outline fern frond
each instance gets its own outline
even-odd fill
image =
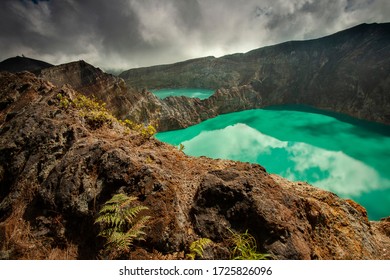
[[[137,220],[128,231],[128,234],[132,236],[133,236],[134,239],[140,240],[144,240],[143,236],[147,234],[142,230],[145,228],[147,221],[151,218],[148,216],[144,216]]]
[[[114,213],[119,211],[119,209],[118,205],[111,203],[106,203],[99,212],[99,214]]]
[[[131,206],[132,203],[137,200],[137,198],[132,196],[130,197],[127,196],[123,194],[118,194],[117,200],[116,204],[117,203],[121,209],[123,209]]]
[[[108,247],[112,250],[113,249],[120,251],[127,252],[132,244],[134,238],[128,234],[127,233],[117,232],[113,232],[108,239],[106,245]]]
[[[141,205],[130,208],[124,209],[121,214],[123,215],[123,216],[130,224],[133,223],[134,218],[138,215],[141,211],[149,209],[146,207]]]
[[[120,193],[115,195],[114,195],[111,201],[120,205],[127,205],[131,203],[132,202],[137,200],[137,198],[133,196],[127,196],[126,194]]]
[[[135,230],[139,230],[143,229],[146,225],[146,224],[150,218],[150,216],[143,216],[138,219],[132,224],[131,228]]]
[[[205,248],[211,244],[212,242],[210,239],[206,238],[202,238],[195,241],[190,244],[190,253],[186,255],[191,259],[195,259],[196,257],[197,256],[201,258],[203,257],[204,248]]]
[[[95,223],[98,223],[104,226],[105,227],[122,228],[125,224],[126,223],[124,219],[121,217],[120,213],[104,213],[95,220]]]
[[[257,252],[257,246],[255,238],[246,230],[244,233],[236,233],[231,230],[230,231],[232,235],[230,239],[232,246],[230,250],[231,254],[231,258],[234,260],[265,260],[270,258],[270,254],[262,254]]]
[[[100,224],[103,228],[98,235],[99,236],[106,238],[105,251],[110,258],[114,258],[122,253],[127,253],[134,240],[141,240],[146,233],[142,231],[150,217],[148,216],[143,216],[139,217],[141,211],[149,209],[147,207],[140,205],[133,206],[133,202],[138,198],[121,194],[117,194],[105,203],[99,212],[99,216],[95,219],[95,223]]]
[[[113,234],[114,230],[115,229],[110,228],[106,228],[108,229],[101,230],[99,234],[97,235],[103,237],[107,239]]]
[[[191,260],[195,260],[196,256],[196,253],[189,253],[185,255],[187,256],[186,257]]]

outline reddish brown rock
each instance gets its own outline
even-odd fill
[[[148,214],[152,217],[146,230],[146,241],[136,243],[130,258],[153,259],[183,259],[191,243],[202,236],[214,240],[213,248],[207,252],[207,258],[228,258],[226,238],[229,228],[238,232],[249,231],[256,239],[261,252],[272,254],[276,259],[388,259],[389,240],[388,221],[369,222],[364,210],[353,202],[344,200],[329,192],[324,191],[303,183],[293,183],[268,173],[258,165],[230,161],[188,157],[173,147],[153,139],[146,139],[134,131],[129,134],[116,120],[98,127],[92,127],[78,110],[72,107],[66,108],[59,106],[58,93],[71,99],[78,94],[70,87],[59,88],[48,82],[28,73],[12,74],[0,73],[0,257],[8,259],[74,258],[85,259],[96,259],[103,244],[101,239],[97,238],[98,228],[93,222],[101,205],[117,192],[123,192],[137,196],[140,203],[149,207]]]

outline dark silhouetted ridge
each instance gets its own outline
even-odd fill
[[[46,62],[22,56],[17,56],[15,57],[9,58],[1,62],[0,63],[0,71],[5,71],[9,72],[14,73],[25,71],[33,72],[34,73],[38,72],[43,69],[53,66],[53,65]]]

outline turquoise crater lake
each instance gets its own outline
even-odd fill
[[[361,121],[341,115],[326,112],[300,106],[281,106],[264,109],[250,110],[222,115],[186,129],[159,133],[155,136],[160,140],[175,145],[182,143],[185,147],[184,151],[187,155],[229,159],[247,162],[258,163],[265,167],[269,173],[275,173],[294,181],[305,181],[323,189],[331,191],[345,198],[351,198],[365,207],[371,220],[377,220],[390,215],[390,127],[382,125]]]
[[[184,96],[192,98],[197,98],[202,99],[200,100],[206,99],[211,96],[214,92],[214,91],[209,89],[189,88],[185,88],[181,89],[179,88],[177,89],[168,89],[152,90],[150,91],[158,97],[158,98],[163,99],[169,96]]]

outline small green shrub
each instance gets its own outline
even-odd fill
[[[60,93],[58,95],[57,93],[57,98],[59,101],[59,107],[63,109],[69,109],[67,108],[71,105],[71,101],[68,98],[64,96]]]
[[[136,198],[134,197],[123,194],[115,194],[110,200],[105,203],[100,211],[98,216],[95,221],[95,223],[99,223],[102,228],[98,236],[104,237],[106,241],[103,252],[103,254],[111,258],[115,258],[121,255],[129,252],[134,240],[142,240],[145,234],[143,230],[150,217],[140,215],[140,212],[149,208],[141,205],[133,205]]]
[[[98,100],[93,96],[92,98],[86,97],[85,95],[79,94],[73,101],[74,107],[82,110],[89,111],[106,111],[107,113],[106,105],[107,104]]]
[[[79,110],[80,114],[91,128],[95,129],[99,128],[105,124],[111,125],[114,121],[120,122],[119,123],[129,129],[129,131],[132,130],[138,132],[143,138],[148,139],[152,137],[157,132],[156,127],[150,124],[146,125],[138,124],[132,121],[127,119],[123,120],[118,120],[108,111],[106,107],[106,103],[102,102],[98,100],[94,97],[90,98],[85,96],[81,94],[78,94],[77,97],[72,100],[66,97],[60,93],[56,96],[59,101],[59,107],[65,109],[71,107],[75,108]]]
[[[157,131],[155,127],[154,126],[150,124],[146,126],[142,125],[143,124],[138,124],[130,120],[126,119],[122,121],[120,121],[121,124],[130,129],[138,132],[142,135],[141,136],[147,139],[151,138],[156,132]]]
[[[106,108],[106,103],[101,102],[94,98],[89,98],[81,94],[77,95],[77,97],[72,100],[65,96],[60,93],[56,96],[59,101],[59,107],[63,109],[67,109],[71,107],[78,109],[80,112],[80,114],[85,120],[89,126],[95,129],[101,127],[104,123],[111,124],[115,118],[110,114]]]
[[[146,126],[141,129],[141,135],[145,138],[151,138],[154,134],[155,136],[156,130],[156,128],[150,124]]]
[[[106,108],[106,104],[97,100],[96,98],[89,98],[83,95],[78,95],[73,101],[73,106],[81,111],[81,115],[92,128],[97,128],[102,127],[104,123],[111,124],[115,118],[110,114]]]
[[[181,143],[180,142],[178,149],[180,150],[178,151],[184,152],[185,146]]]
[[[190,253],[187,254],[186,257],[192,260],[195,260],[196,257],[203,258],[203,256],[204,248],[210,245],[212,242],[210,239],[206,238],[202,238],[195,241],[190,244]]]

